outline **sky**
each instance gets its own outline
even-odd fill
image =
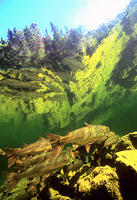
[[[101,23],[106,22],[113,19],[119,13],[129,4],[130,0],[0,0],[0,38],[7,39],[7,32],[9,27],[12,31],[15,26],[19,30],[23,30],[27,24],[30,26],[32,22],[37,24],[40,29],[43,36],[44,36],[46,28],[50,32],[50,24],[51,20],[59,29],[64,29],[65,25],[66,27],[71,28],[77,27],[81,25],[86,29],[90,30],[92,29],[96,29]]]

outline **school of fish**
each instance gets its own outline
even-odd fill
[[[53,174],[62,168],[68,163],[69,163],[70,159],[75,159],[75,157],[79,152],[71,147],[67,150],[63,150],[66,144],[71,144],[78,147],[85,146],[86,152],[89,153],[91,145],[103,145],[104,147],[108,147],[115,143],[119,138],[115,133],[110,131],[108,127],[103,125],[92,125],[85,123],[85,126],[68,133],[64,136],[62,136],[50,133],[46,134],[48,139],[41,137],[35,142],[29,145],[25,144],[20,148],[10,148],[6,147],[4,150],[0,149],[0,155],[6,155],[8,159],[8,168],[15,165],[14,172],[4,172],[5,180],[9,188],[7,192],[9,194],[20,180],[25,177],[30,178],[38,177],[48,175],[48,176]]]

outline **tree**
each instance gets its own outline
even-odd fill
[[[30,27],[26,26],[27,27],[23,30],[25,38],[27,42],[27,44],[31,53],[31,59],[32,63],[33,63],[37,64],[41,62],[39,61],[42,61],[45,55],[44,44],[42,36],[39,29],[38,28],[37,24],[33,23],[32,23]]]
[[[49,61],[51,61],[51,64],[57,67],[58,64],[62,61],[64,57],[73,56],[77,53],[78,53],[79,49],[79,45],[82,35],[82,31],[80,27],[76,29],[67,30],[69,29],[67,29],[66,33],[62,33],[64,32],[59,30],[58,29],[51,21],[50,26],[51,24],[51,30],[53,34],[53,39],[51,39],[46,29],[46,35],[44,39],[45,49],[45,50],[48,55]]]
[[[13,37],[13,33],[11,29],[8,29],[7,37],[8,39],[8,43],[10,43]]]

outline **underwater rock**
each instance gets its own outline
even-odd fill
[[[120,180],[120,187],[121,193],[123,197],[124,200],[133,199],[137,199],[135,198],[137,195],[137,150],[127,150],[123,151],[116,153],[117,158],[116,159],[116,170]]]
[[[129,170],[133,171],[137,177],[137,150],[124,150],[126,151],[121,151],[117,153],[116,154],[117,158],[116,159],[116,167],[117,165],[121,166],[120,165],[124,167],[129,168]]]
[[[32,81],[40,81],[41,79],[38,75],[39,72],[41,72],[40,68],[39,70],[27,69],[22,69],[18,71],[18,75],[17,79],[21,81],[27,81],[25,82]]]
[[[6,71],[5,74],[5,78],[12,79],[17,79],[18,74],[18,70],[13,69],[9,69],[6,74]]]
[[[52,188],[49,189],[50,200],[72,200],[72,199],[66,196],[64,196],[60,194],[59,193],[58,191]]]
[[[116,145],[113,146],[113,149],[115,149],[115,152],[126,150],[132,150],[137,149],[137,131],[135,132],[134,132],[127,134],[121,138],[120,139],[116,144]]]
[[[42,176],[37,178],[29,179],[22,179],[5,200],[17,199],[16,200],[32,199],[37,200],[35,199],[60,200],[86,200],[90,199],[97,200],[101,199],[110,200],[128,200],[135,199],[134,196],[137,196],[137,192],[136,188],[137,184],[137,149],[135,149],[136,145],[137,137],[137,132],[133,132],[128,134],[124,136],[115,144],[112,147],[103,149],[104,153],[100,154],[100,155],[103,160],[100,164],[102,166],[98,166],[96,159],[96,148],[93,152],[87,153],[84,147],[78,148],[79,152],[79,155],[76,155],[76,159],[69,160],[69,162],[60,170],[56,173],[49,176]],[[0,189],[0,198],[3,198],[6,193],[7,189]],[[121,149],[127,148],[127,150],[120,151],[120,143],[121,145]],[[116,146],[116,148],[113,147]]]
[[[123,199],[120,193],[119,182],[118,183],[119,179],[118,176],[116,173],[115,169],[111,168],[111,167],[107,165],[105,166],[96,167],[92,172],[92,173],[87,176],[83,178],[78,180],[78,191],[82,193],[87,194],[92,197],[96,199],[103,198],[104,195],[106,195],[106,200],[108,196],[109,200],[110,199],[112,198],[116,200],[121,200]]]
[[[3,80],[0,82],[0,86],[4,86],[2,87],[6,86],[13,90],[17,90],[19,91],[23,90],[34,91],[41,88],[38,83],[33,81],[29,82],[23,82],[13,79],[6,79],[8,80]]]
[[[25,178],[23,179],[18,183],[17,187],[15,187],[10,195],[8,197],[6,194],[7,189],[7,185],[4,185],[0,187],[0,200],[27,200],[29,196],[27,192],[26,191],[27,186],[28,182],[29,181]]]

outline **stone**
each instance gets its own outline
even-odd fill
[[[116,151],[115,152],[126,150],[133,150],[137,149],[137,131],[135,132],[134,132],[127,134],[121,138],[120,139],[115,145],[114,144],[112,148]]]
[[[58,191],[52,188],[49,188],[49,195],[51,200],[70,200],[72,199],[67,196],[64,196],[60,194],[59,193]]]
[[[121,200],[123,199],[120,192],[119,185],[119,179],[117,174],[116,173],[115,169],[111,168],[111,167],[107,165],[105,166],[96,167],[89,175],[84,177],[84,178],[78,180],[78,188],[79,192],[86,194],[87,194],[92,197],[92,194],[95,199],[99,198],[103,195],[106,195],[106,199],[107,197],[110,199],[112,198],[116,200]]]
[[[135,196],[137,196],[137,150],[124,150],[126,151],[121,151],[117,153],[116,154],[116,170],[120,180],[120,187],[121,193],[123,197],[123,199],[135,199]]]
[[[121,151],[117,153],[116,154],[117,157],[116,160],[117,165],[118,163],[124,165],[126,167],[130,167],[136,174],[137,172],[137,150],[124,150],[126,151]]]

